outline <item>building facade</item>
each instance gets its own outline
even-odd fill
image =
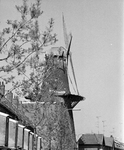
[[[120,142],[115,140],[114,137],[110,136],[112,137],[106,137],[102,134],[81,134],[83,135],[79,138],[78,143],[79,150],[124,150],[124,144]]]

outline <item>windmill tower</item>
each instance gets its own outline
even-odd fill
[[[49,74],[49,75],[44,81],[44,88],[42,89],[46,89],[45,86],[46,85],[49,87],[46,91],[48,92],[44,94],[44,100],[46,99],[48,100],[47,98],[45,98],[46,94],[48,97],[48,93],[52,92],[54,96],[53,95],[53,99],[52,99],[49,97],[49,100],[51,99],[51,100],[56,101],[57,104],[62,104],[59,106],[59,110],[58,114],[60,115],[60,122],[66,122],[65,125],[67,122],[67,126],[64,126],[64,128],[62,132],[68,133],[69,135],[68,137],[63,135],[64,144],[62,145],[61,149],[65,150],[67,149],[71,150],[74,149],[76,143],[75,134],[74,122],[73,115],[73,109],[77,104],[79,102],[85,98],[80,96],[79,97],[79,92],[78,92],[76,80],[74,72],[73,64],[72,63],[71,52],[70,52],[72,40],[72,36],[70,33],[68,36],[66,29],[64,18],[64,15],[63,18],[63,28],[65,44],[65,48],[63,47],[53,47],[46,56],[49,61],[48,60],[48,64],[49,68],[47,68],[47,74]],[[76,87],[77,91],[77,95],[73,94],[71,94],[69,86],[68,73],[68,63],[70,63],[72,68],[72,71]],[[68,145],[68,147],[64,147],[64,145]],[[50,60],[52,57],[52,61]]]
[[[50,150],[72,150],[77,147],[76,146],[76,140],[73,115],[73,110],[77,103],[84,99],[84,97],[80,96],[78,90],[77,90],[77,94],[71,94],[70,87],[69,89],[68,70],[68,66],[69,62],[70,62],[76,87],[77,88],[77,85],[72,62],[70,49],[71,49],[72,36],[71,34],[67,35],[64,18],[63,16],[63,27],[65,44],[65,48],[63,47],[53,47],[46,53],[45,58],[46,62],[45,73],[42,84],[42,92],[41,90],[42,97],[41,102],[37,103],[39,104],[39,110],[37,111],[39,115],[35,120],[35,121],[40,120],[37,126],[35,127],[38,135],[39,134],[44,139],[43,142],[43,146],[44,150],[46,148]],[[35,106],[24,105],[26,106],[26,110],[28,110],[25,114],[30,117],[31,121],[32,119],[31,114],[31,110],[33,115],[33,107]],[[30,105],[34,105],[34,103],[30,103]]]

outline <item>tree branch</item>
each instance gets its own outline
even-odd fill
[[[8,56],[4,58],[1,58],[0,61],[2,61],[6,60],[11,56],[9,52],[8,51]],[[31,41],[32,40],[27,41],[21,44],[19,47],[20,48],[24,45],[28,43],[28,42],[32,42]]]
[[[2,61],[6,60],[10,57],[10,53],[8,51],[8,56],[4,58],[0,59],[0,61]]]
[[[37,51],[34,51],[30,53],[23,59],[23,61],[13,68],[12,68],[11,72],[13,69],[20,67],[19,66],[24,63],[29,56],[36,52]],[[41,48],[44,44],[44,43],[39,47]]]
[[[20,26],[12,36],[7,40],[6,41],[0,49],[0,52],[6,44],[10,41],[21,28],[32,19],[32,18],[26,22],[22,25],[20,25]]]

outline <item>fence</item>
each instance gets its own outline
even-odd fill
[[[27,150],[32,150],[36,149],[37,150],[41,150],[42,147],[40,146],[42,145],[41,141],[41,137],[40,137],[32,132],[24,126],[20,124],[19,123],[19,122],[15,120],[10,118],[9,115],[4,113],[0,112],[0,149],[13,149],[18,150],[16,149]]]
[[[21,101],[19,101],[17,96],[14,96],[12,92],[11,91],[6,94],[5,93],[5,84],[2,82],[0,82],[0,105],[4,106],[8,110],[16,116],[17,116],[18,120],[22,122],[24,125],[33,127],[33,123],[30,121],[29,121],[28,117],[25,116],[23,106]]]

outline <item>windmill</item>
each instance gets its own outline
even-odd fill
[[[56,138],[57,143],[55,147],[60,147],[61,145],[61,149],[67,150],[71,150],[75,148],[76,146],[76,140],[74,123],[73,112],[75,106],[82,100],[84,100],[84,97],[80,96],[79,93],[77,86],[76,78],[75,76],[73,64],[70,49],[71,49],[72,39],[72,34],[67,34],[64,18],[64,15],[63,18],[63,29],[64,35],[65,47],[59,46],[61,47],[53,47],[47,51],[46,56],[46,65],[46,76],[44,76],[42,84],[42,89],[41,93],[42,97],[40,102],[38,103],[41,105],[40,109],[42,109],[43,107],[44,113],[44,118],[43,122],[45,122],[49,125],[55,129],[51,131],[55,133],[53,134],[50,133],[50,138],[46,139],[46,142],[47,140],[50,146],[52,144],[56,141],[52,140]],[[69,86],[68,67],[69,63],[71,66],[72,72],[76,88],[76,94],[72,94]],[[41,128],[38,126],[36,130],[39,131],[38,127],[39,128],[49,133],[49,128],[46,128],[41,125]],[[55,114],[55,118],[52,120],[56,119],[57,122],[53,122],[52,124],[49,123],[53,115],[53,118]],[[47,121],[47,114],[48,114],[49,118]],[[47,108],[47,107],[51,108],[50,110],[45,108]],[[53,110],[53,114],[52,115],[51,110]],[[42,107],[42,102],[44,103]]]

